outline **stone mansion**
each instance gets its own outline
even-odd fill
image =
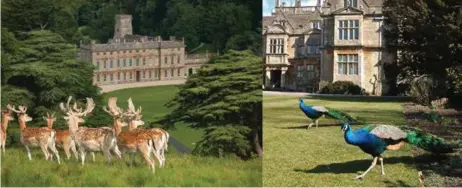
[[[318,91],[320,81],[334,82],[340,80],[351,81],[360,86],[373,95],[381,95],[387,92],[382,64],[387,61],[391,61],[395,58],[393,54],[387,52],[384,47],[384,39],[382,33],[383,16],[382,11],[383,0],[326,0],[322,3],[318,0],[316,6],[301,6],[300,0],[295,0],[295,6],[286,6],[285,2],[280,3],[280,0],[276,0],[275,9],[271,16],[263,16],[264,58],[265,88],[276,88],[293,90],[297,91],[314,92]]]
[[[133,35],[132,28],[132,15],[116,15],[115,20],[115,29],[113,38],[104,44],[97,44],[93,41],[89,44],[80,44],[79,58],[83,60],[91,62],[96,68],[94,72],[93,82],[97,85],[101,85],[125,83],[166,80],[183,79],[192,74],[205,63],[210,60],[212,54],[190,55],[185,54],[185,48],[184,39],[179,40],[172,36],[167,40],[163,40],[160,36],[154,37],[138,35]]]

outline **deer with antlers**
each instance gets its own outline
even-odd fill
[[[116,141],[116,137],[115,133],[112,129],[100,128],[95,128],[79,127],[79,123],[85,123],[83,117],[92,112],[95,106],[94,102],[91,98],[87,98],[86,108],[83,112],[82,108],[77,108],[77,105],[74,101],[73,109],[69,106],[72,96],[70,96],[65,107],[62,102],[60,105],[61,110],[67,114],[64,118],[67,122],[69,129],[69,133],[71,138],[75,143],[78,147],[81,154],[82,165],[84,165],[86,153],[86,151],[94,152],[101,151],[105,154],[107,158],[109,163],[111,163],[112,156],[111,155],[110,150],[113,150],[116,155],[121,159],[121,154],[117,146]]]
[[[155,170],[155,166],[153,161],[150,156],[151,152],[158,158],[157,153],[153,145],[157,137],[152,137],[149,135],[142,132],[122,131],[122,127],[127,125],[127,123],[123,122],[122,119],[125,116],[131,117],[133,115],[130,113],[124,113],[123,110],[118,107],[116,103],[118,99],[115,97],[111,97],[108,102],[109,110],[104,105],[103,110],[105,111],[113,117],[114,123],[114,129],[116,133],[117,137],[117,144],[121,149],[123,153],[126,151],[133,153],[138,152],[142,154],[143,158],[152,170],[154,174]],[[138,124],[143,124],[142,120],[136,120]]]
[[[5,150],[7,134],[7,130],[9,121],[15,120],[12,114],[12,110],[11,110],[8,108],[12,106],[9,103],[6,110],[2,111],[2,117],[0,135],[0,146],[2,147],[3,153],[4,154],[5,154]]]
[[[40,146],[45,156],[46,160],[53,160],[52,154],[47,150],[50,149],[54,153],[56,157],[59,164],[60,164],[60,158],[57,150],[55,144],[55,137],[56,133],[54,130],[47,127],[34,128],[30,128],[26,126],[26,122],[32,121],[32,118],[26,114],[27,108],[26,106],[18,106],[18,110],[13,106],[8,106],[8,109],[15,112],[18,116],[18,120],[21,133],[20,139],[21,143],[25,146],[29,160],[33,160],[32,159],[29,146],[34,146],[32,147]]]
[[[129,131],[140,131],[144,132],[152,137],[159,137],[160,135],[160,139],[156,142],[160,145],[155,145],[156,148],[158,153],[154,156],[158,156],[161,158],[158,158],[161,167],[165,166],[165,156],[164,154],[166,150],[167,152],[169,136],[168,132],[162,129],[159,128],[143,129],[137,127],[144,124],[145,123],[141,124],[136,123],[136,121],[141,119],[142,115],[141,114],[142,109],[141,106],[135,112],[135,107],[133,103],[131,98],[129,98],[128,101],[128,112],[127,112],[129,116]]]
[[[69,129],[64,129],[66,130],[54,130],[56,131],[56,135],[55,142],[57,148],[63,149],[66,155],[68,160],[72,157],[70,151],[72,151],[76,159],[78,160],[78,155],[75,143],[71,138],[69,133]],[[51,115],[47,112],[47,116],[45,117],[44,115],[43,119],[47,122],[47,127],[51,129],[53,129],[53,125],[56,118],[54,115],[54,111]],[[95,161],[95,157],[94,152],[91,152],[91,153],[93,157],[93,161]]]

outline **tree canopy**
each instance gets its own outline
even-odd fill
[[[194,151],[196,154],[205,155],[221,156],[232,153],[242,157],[249,157],[253,152],[261,155],[262,91],[261,57],[255,56],[249,51],[237,51],[231,50],[225,54],[216,58],[202,68],[195,74],[190,77],[184,85],[180,86],[180,90],[177,95],[168,105],[175,108],[172,113],[159,122],[171,127],[177,122],[187,122],[191,127],[198,128],[205,128],[205,136],[197,145]]]
[[[394,81],[398,80],[411,79],[423,75],[430,75],[439,87],[436,88],[441,96],[452,95],[457,92],[461,92],[459,84],[462,80],[454,73],[456,69],[461,69],[462,47],[462,8],[455,0],[420,0],[414,1],[386,0],[384,3],[384,13],[387,19],[385,20],[384,35],[387,41],[388,49],[399,52],[397,61],[387,65],[387,77]]]

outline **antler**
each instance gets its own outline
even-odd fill
[[[128,100],[128,105],[129,109],[127,110],[134,112],[135,112],[135,108],[131,98],[131,96]]]
[[[7,110],[8,109],[17,113],[20,113],[20,111],[15,109],[15,107],[10,104],[8,104],[7,106]]]
[[[68,107],[67,111],[64,112],[69,115],[82,116],[86,116],[87,114],[92,112],[95,106],[95,104],[91,98],[87,98],[87,103],[86,108],[82,113],[82,108],[77,109],[77,104],[75,103],[74,102],[73,109],[69,108],[69,104],[70,100],[69,100],[67,105]],[[62,103],[61,104],[62,109],[64,107]]]
[[[72,97],[73,96],[69,96],[66,107],[64,105],[61,101],[60,106],[60,107],[62,111],[66,113],[70,111],[70,105],[69,105],[71,101]]]

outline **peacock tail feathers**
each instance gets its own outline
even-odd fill
[[[407,142],[418,147],[433,153],[451,153],[455,151],[455,149],[460,148],[460,144],[458,143],[453,143],[446,141],[443,139],[434,135],[425,132],[417,128],[404,126],[399,127],[407,133]]]
[[[347,113],[332,109],[328,109],[328,112],[327,110],[326,115],[332,118],[340,120],[344,122],[352,123],[356,123],[357,122],[356,119],[352,117],[348,114]]]

